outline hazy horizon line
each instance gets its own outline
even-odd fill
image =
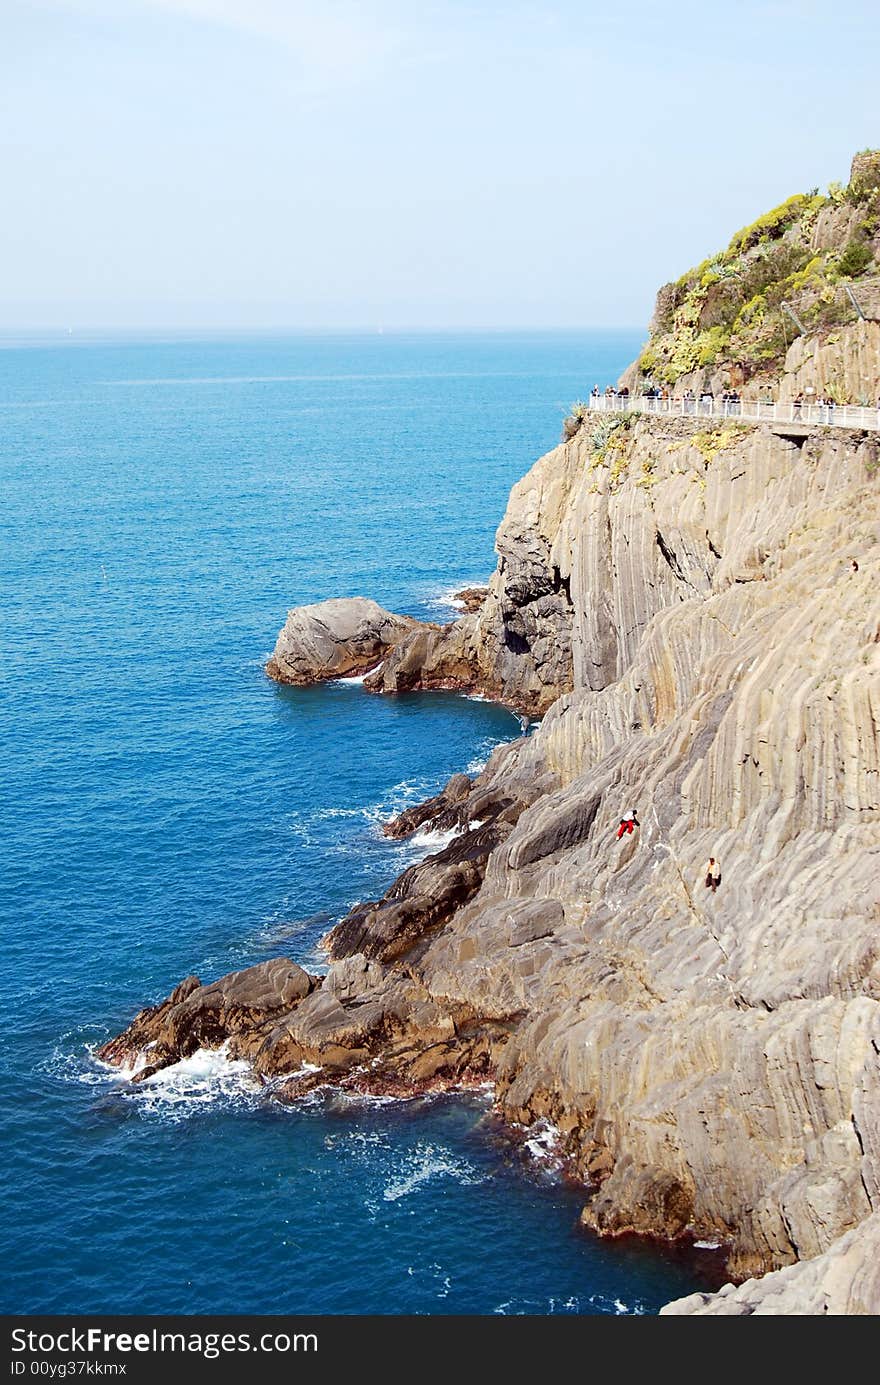
[[[135,335],[297,335],[355,335],[378,336],[463,334],[574,333],[589,331],[647,332],[646,324],[597,322],[574,325],[536,324],[408,324],[389,326],[371,324],[333,325],[235,325],[229,324],[211,325],[197,322],[180,325],[136,325],[110,322],[86,327],[78,327],[67,324],[35,325],[20,324],[0,325],[0,338],[9,336],[56,335],[65,339],[108,334]]]

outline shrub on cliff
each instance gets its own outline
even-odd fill
[[[570,406],[568,413],[563,422],[562,435],[563,443],[571,440],[581,428],[589,412],[589,404],[579,399]]]
[[[868,242],[858,237],[852,237],[841,254],[837,264],[838,273],[843,277],[852,278],[856,277],[864,271],[873,261],[873,250]]]
[[[760,371],[779,369],[800,322],[809,332],[823,332],[855,320],[856,309],[837,281],[855,279],[872,268],[875,255],[874,240],[880,230],[880,152],[864,151],[855,158],[849,186],[831,185],[825,197],[814,190],[791,197],[735,234],[726,249],[704,261],[659,292],[650,339],[637,362],[642,377],[669,384],[700,371],[713,373],[726,364],[736,368],[736,379],[743,380]]]

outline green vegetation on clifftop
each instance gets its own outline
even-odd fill
[[[822,333],[855,320],[856,310],[844,287],[876,273],[880,256],[880,153],[866,150],[855,158],[850,182],[845,188],[832,184],[827,195],[813,192],[795,195],[735,233],[727,247],[659,291],[650,338],[637,363],[642,377],[667,385],[700,370],[709,373],[729,364],[732,383],[742,383],[754,375],[780,367],[790,343],[799,332]]]

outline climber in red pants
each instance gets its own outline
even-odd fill
[[[618,841],[625,833],[631,834],[636,827],[640,827],[635,809],[629,813],[624,815],[620,820],[617,836]]]

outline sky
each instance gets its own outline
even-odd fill
[[[726,244],[734,230],[793,193],[847,178],[853,152],[880,145],[880,24],[876,2],[792,0],[672,0],[670,4],[423,0],[0,0],[0,329],[572,328],[646,325],[657,287]]]

